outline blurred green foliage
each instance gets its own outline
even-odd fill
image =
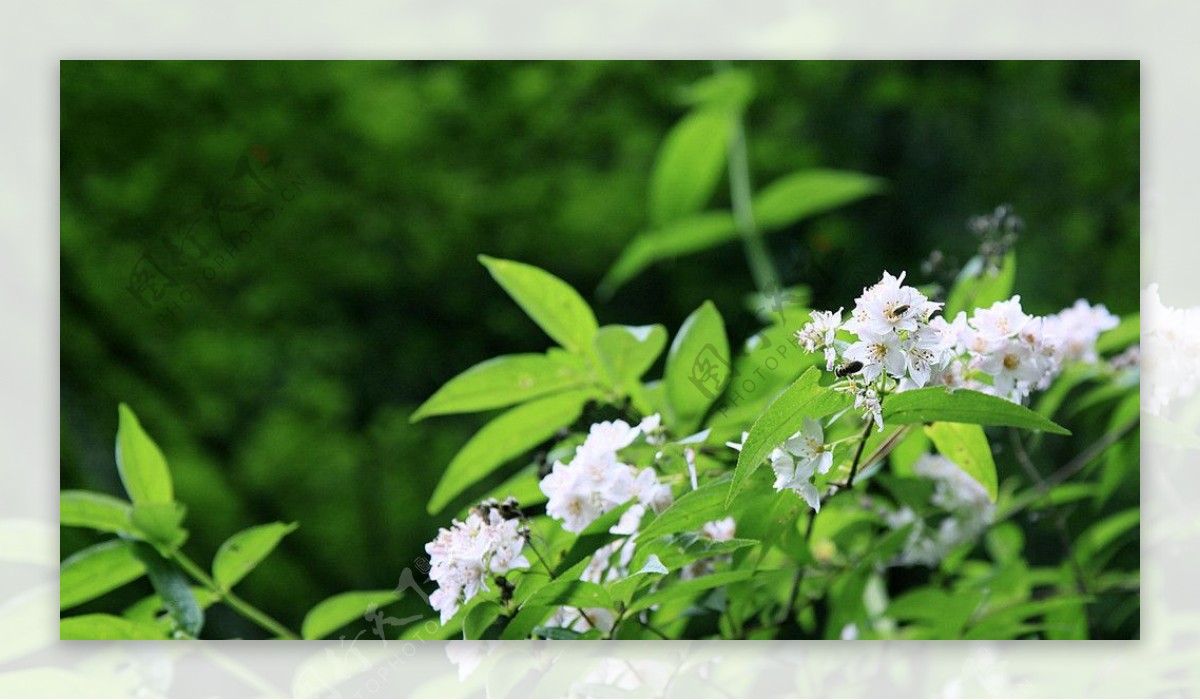
[[[585,62],[543,63],[63,62],[61,71],[61,486],[121,494],[112,454],[119,401],[133,405],[170,459],[177,498],[189,505],[187,551],[204,566],[228,534],[269,520],[301,524],[241,586],[248,598],[292,628],[317,601],[346,590],[391,588],[448,516],[427,516],[424,507],[451,457],[486,418],[464,415],[409,424],[410,412],[450,377],[489,356],[546,349],[550,342],[497,288],[475,258],[481,253],[538,264],[583,291],[594,289],[630,239],[648,226],[648,177],[661,139],[686,110],[685,87],[713,71],[708,63]],[[1137,62],[764,62],[739,65],[754,77],[755,95],[745,117],[755,186],[809,166],[853,170],[884,178],[887,192],[774,234],[767,240],[785,284],[808,284],[818,309],[850,298],[885,269],[944,284],[975,250],[965,220],[1008,202],[1025,221],[1015,285],[1031,313],[1051,313],[1084,295],[1122,315],[1138,306],[1139,74]],[[744,297],[753,285],[738,243],[655,265],[604,301],[590,298],[602,323],[677,325],[706,298],[721,308],[732,338],[746,338],[758,328]],[[206,264],[169,268],[179,285],[162,301],[143,306],[127,288],[147,251],[162,265],[182,227],[195,226],[210,256]],[[233,249],[213,235],[205,217],[217,209],[235,237],[246,219],[236,206],[255,187],[272,189],[272,217]],[[213,611],[205,636],[257,636],[263,633],[236,617]],[[98,540],[80,530],[63,529],[64,553]],[[934,249],[943,252],[942,268],[922,275],[920,264]],[[150,592],[144,582],[121,594],[131,603]],[[726,188],[719,188],[715,206],[729,207]]]

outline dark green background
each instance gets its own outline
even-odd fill
[[[672,329],[706,297],[715,300],[736,339],[757,329],[742,297],[753,285],[737,244],[657,265],[605,302],[592,293],[608,266],[645,223],[648,178],[660,140],[683,112],[678,91],[713,70],[709,63],[168,63],[64,62],[61,66],[61,486],[121,493],[112,456],[118,401],[128,401],[168,456],[192,534],[186,550],[206,565],[223,538],[248,525],[279,519],[302,525],[242,587],[243,595],[293,627],[316,601],[346,589],[391,587],[449,516],[429,517],[423,507],[447,462],[484,416],[449,417],[408,425],[410,411],[455,373],[496,354],[542,350],[550,343],[502,293],[474,258],[479,252],[531,262],[565,278],[594,302],[601,323],[664,323]],[[1138,301],[1139,69],[1137,62],[911,63],[775,62],[742,64],[758,85],[747,119],[752,174],[757,186],[792,171],[815,166],[871,172],[888,180],[889,192],[781,232],[769,242],[787,284],[811,284],[817,306],[844,306],[885,268],[924,283],[918,265],[935,247],[961,263],[976,245],[963,226],[967,218],[1008,202],[1024,220],[1016,287],[1031,311],[1049,313],[1084,295],[1118,313],[1136,311]],[[250,181],[227,183],[240,157],[276,165],[273,193],[292,183],[292,200],[273,199],[272,216],[174,311],[144,307],[125,289],[138,257],[205,211],[206,192],[243,202],[255,189]],[[217,611],[205,636],[259,636],[259,630]],[[132,601],[150,591],[143,581],[97,607]],[[63,530],[63,555],[89,541],[83,531]],[[203,225],[196,229],[213,254],[220,244]],[[202,265],[178,273],[193,281]],[[727,205],[724,187],[712,205]]]

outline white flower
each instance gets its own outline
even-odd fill
[[[617,420],[593,424],[583,445],[578,448],[579,452],[598,453],[598,454],[613,453],[630,445],[638,437],[640,425],[634,428],[623,420]]]
[[[1045,334],[1052,339],[1062,359],[1089,362],[1096,362],[1098,358],[1095,348],[1096,341],[1101,333],[1116,327],[1119,319],[1108,312],[1104,305],[1091,306],[1086,300],[1079,299],[1073,305],[1045,319]]]
[[[731,540],[734,538],[736,530],[736,520],[731,516],[722,519],[705,523],[701,528],[701,534],[709,539],[713,541],[722,542]]]
[[[915,288],[902,285],[906,272],[896,278],[885,271],[882,280],[866,290],[856,301],[856,306],[849,319],[843,327],[861,337],[865,335],[882,336],[901,331],[913,331],[935,311],[941,308],[941,304],[931,302]]]
[[[969,323],[979,335],[979,341],[987,345],[998,343],[1014,336],[1026,325],[1031,318],[1023,312],[1020,302],[1020,295],[1015,295],[1010,300],[996,302],[989,308],[976,310]]]
[[[777,492],[787,489],[792,490],[799,494],[814,511],[819,511],[820,505],[820,499],[819,492],[811,481],[815,471],[815,462],[809,461],[798,463],[787,451],[777,448],[770,453],[769,458],[776,477],[774,487]]]
[[[453,520],[451,528],[441,528],[436,538],[424,547],[430,556],[430,578],[438,584],[438,589],[430,597],[430,605],[439,612],[443,624],[450,620],[460,608],[461,604],[470,600],[482,590],[488,590],[486,578],[489,574],[502,575],[514,569],[528,568],[530,563],[522,553],[526,541],[518,519],[503,517],[500,504],[490,501],[473,510],[465,521]],[[515,501],[509,500],[504,505],[515,507]]]
[[[867,388],[855,394],[855,409],[862,411],[865,419],[874,421],[877,425],[880,432],[883,428],[881,400],[879,399],[878,394],[874,388]]]
[[[562,523],[567,531],[579,533],[603,514],[635,498],[641,505],[648,506],[659,512],[671,504],[672,496],[670,487],[660,483],[654,471],[648,468],[640,471],[618,459],[617,451],[629,445],[645,429],[654,429],[658,424],[658,416],[654,415],[633,428],[623,421],[602,422],[591,426],[588,436],[569,463],[556,462],[551,471],[538,485],[548,499],[546,513]]]
[[[900,338],[894,334],[876,336],[867,336],[850,345],[844,354],[845,360],[861,362],[863,366],[860,372],[866,382],[872,382],[884,371],[896,378],[903,376],[906,368],[906,358],[900,344]]]
[[[992,376],[994,389],[998,395],[1012,397],[1017,399],[1029,393],[1030,389],[1042,379],[1048,368],[1049,358],[1040,353],[1038,348],[1019,338],[1012,338],[999,341],[993,345],[990,351],[980,359],[978,366],[980,370]]]
[[[784,443],[784,448],[797,458],[798,462],[805,464],[805,468],[812,467],[820,474],[826,474],[832,466],[833,455],[832,450],[825,444],[823,430],[819,422],[809,417],[804,417],[802,426],[802,430],[791,437]]]

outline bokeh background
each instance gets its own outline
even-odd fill
[[[61,486],[121,493],[113,458],[118,401],[130,403],[167,454],[192,535],[185,549],[203,563],[236,530],[274,519],[302,524],[240,588],[246,597],[292,627],[315,602],[346,589],[391,588],[449,515],[429,516],[424,506],[446,464],[484,416],[444,417],[409,425],[410,412],[453,374],[496,354],[542,350],[550,344],[474,260],[480,252],[544,266],[586,293],[602,323],[664,323],[672,329],[705,298],[718,304],[736,340],[759,327],[744,297],[753,284],[737,243],[657,265],[605,300],[592,291],[628,241],[645,226],[648,177],[658,145],[683,112],[681,89],[714,70],[709,63],[535,63],[63,62],[61,71]],[[1017,289],[1033,313],[1053,312],[1083,295],[1121,315],[1138,306],[1139,71],[1137,62],[760,62],[737,64],[753,76],[757,94],[745,117],[755,185],[809,166],[856,170],[885,178],[888,192],[776,233],[768,241],[786,284],[809,284],[816,306],[842,306],[885,268],[921,281],[920,264],[936,249],[951,263],[965,261],[978,243],[965,231],[967,218],[1009,203],[1027,224],[1018,245]],[[293,192],[210,276],[176,273],[193,291],[189,301],[141,303],[126,288],[143,255],[190,231],[213,253],[224,245],[195,221],[217,209],[232,223],[255,186]],[[205,636],[260,636],[258,629],[215,609]],[[100,601],[105,609],[150,593],[144,581]],[[62,530],[63,555],[91,541],[82,530]]]

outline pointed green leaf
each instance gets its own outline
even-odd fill
[[[648,546],[658,538],[667,535],[698,530],[707,522],[719,519],[727,514],[725,501],[729,488],[729,481],[726,477],[701,485],[699,489],[684,493],[671,505],[641,530],[638,536],[639,549]]]
[[[575,366],[546,355],[532,354],[517,354],[497,357],[480,363],[460,374],[448,382],[412,414],[410,421],[415,422],[428,416],[481,411],[512,405],[582,386],[588,383],[588,378]]]
[[[84,527],[104,532],[128,535],[135,535],[136,529],[132,522],[132,505],[127,501],[101,493],[78,490],[60,491],[60,523],[65,526]]]
[[[944,422],[936,422],[926,427],[925,432],[941,455],[954,463],[985,488],[991,501],[996,502],[998,485],[997,473],[990,446],[982,427],[972,424]]]
[[[214,559],[213,568],[213,575],[216,582],[222,589],[229,590],[248,574],[273,551],[282,538],[297,528],[296,522],[288,524],[277,522],[248,528],[234,535],[221,545]]]
[[[876,194],[884,190],[884,181],[879,178],[854,172],[820,169],[812,169],[793,173],[776,180],[756,194],[753,200],[753,211],[757,224],[764,229],[774,229],[787,226],[805,218],[840,207],[870,195]]]
[[[684,434],[689,433],[724,390],[732,370],[729,346],[722,317],[711,301],[706,301],[684,321],[669,350],[663,382],[669,409],[671,427]]]
[[[143,564],[133,555],[130,543],[119,540],[110,540],[87,548],[78,552],[62,562],[60,572],[60,609],[66,609],[91,600],[133,581],[146,573]]]
[[[655,262],[704,250],[735,240],[737,236],[737,228],[732,214],[726,210],[701,213],[671,221],[653,229],[640,233],[632,239],[606,274],[597,291],[602,298],[611,297],[615,291]]]
[[[666,345],[667,331],[662,325],[635,326],[610,325],[600,328],[595,337],[594,344],[598,356],[611,384],[616,387],[626,386],[637,381],[654,363]]]
[[[581,353],[590,348],[592,339],[598,327],[593,311],[573,287],[557,277],[539,268],[522,263],[482,255],[478,258],[487,268],[493,277],[530,317],[554,340],[564,348],[574,353]]]
[[[642,587],[667,575],[669,571],[662,563],[656,555],[651,555],[640,569],[623,579],[616,581],[609,585],[609,591],[614,601],[618,601],[624,606],[628,606],[633,597]]]
[[[339,594],[326,599],[314,606],[305,616],[301,629],[302,638],[308,640],[321,639],[349,624],[357,620],[364,620],[372,607],[381,608],[400,599],[400,595],[394,590],[376,590],[372,591],[356,591]]]
[[[1039,414],[1025,407],[998,397],[967,389],[948,390],[943,387],[928,387],[903,392],[889,396],[883,401],[883,416],[885,424],[890,422],[899,424],[926,423],[939,421],[1015,427],[1065,435],[1071,435],[1069,431]]]
[[[502,465],[552,437],[560,428],[570,425],[578,418],[591,394],[585,391],[574,391],[548,397],[527,403],[507,411],[487,424],[467,442],[450,463],[439,482],[427,506],[429,514],[439,512],[453,499],[476,484]]]
[[[736,113],[723,107],[696,109],[678,122],[666,136],[657,156],[650,183],[650,220],[658,225],[695,213],[703,208],[713,194],[724,171],[733,125],[732,118]]]
[[[119,425],[116,443],[116,461],[123,484],[133,503],[170,503],[173,499],[173,486],[165,458],[157,445],[143,429],[137,417],[129,406],[123,403],[119,407]]]
[[[181,546],[187,537],[187,531],[181,527],[187,509],[181,503],[171,503],[138,503],[133,506],[131,520],[135,528],[145,535],[146,539],[159,547],[160,551],[166,553]]]
[[[188,579],[173,563],[164,559],[160,553],[150,545],[143,543],[132,544],[134,554],[143,564],[154,588],[167,611],[181,630],[193,639],[198,637],[204,622],[204,612],[191,590]]]
[[[747,568],[708,575],[696,578],[673,583],[661,590],[652,593],[632,602],[628,609],[629,613],[637,612],[678,599],[694,596],[698,593],[750,578],[756,573],[752,570]]]
[[[771,450],[785,442],[790,436],[801,429],[804,418],[818,419],[849,407],[853,399],[847,394],[820,386],[818,382],[821,372],[815,367],[810,367],[787,389],[781,394],[753,424],[740,452],[733,480],[726,499],[727,507],[748,482],[750,477],[766,459]]]
[[[155,625],[147,623],[134,621],[107,614],[90,614],[60,619],[60,639],[65,640],[162,640],[167,638],[164,632]]]

